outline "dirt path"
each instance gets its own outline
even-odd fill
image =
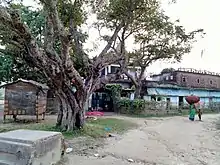
[[[186,117],[176,117],[160,119],[129,119],[140,124],[140,128],[135,130],[130,131],[121,137],[117,137],[116,139],[109,139],[106,146],[97,149],[93,148],[85,152],[85,155],[74,154],[68,155],[68,160],[66,164],[72,165],[73,161],[77,165],[110,165],[114,164],[121,165],[125,165],[129,164],[138,165],[146,164],[147,165],[220,165],[220,140],[218,137],[219,132],[215,128],[215,122],[220,119],[220,115],[203,115],[204,122],[197,122],[199,121],[192,122],[188,121]],[[129,163],[127,159],[132,159],[134,162]],[[93,154],[99,154],[98,158]],[[95,143],[91,141],[91,143]]]

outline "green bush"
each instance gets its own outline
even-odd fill
[[[117,108],[118,108],[120,113],[125,114],[133,114],[137,115],[138,114],[142,114],[144,112],[145,108],[145,101],[142,99],[134,99],[133,101],[128,98],[121,98],[117,103]]]
[[[113,106],[114,112],[118,112],[117,109],[117,104],[121,97],[122,86],[119,84],[106,84],[105,89],[109,91],[110,91],[110,95],[113,101]]]

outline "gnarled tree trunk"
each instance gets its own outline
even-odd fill
[[[135,98],[140,99],[141,97],[141,93],[142,87],[143,86],[139,85],[135,87],[135,93],[134,94]]]
[[[79,100],[83,97],[77,98],[76,93],[75,93],[70,89],[63,89],[63,91],[59,91],[58,96],[61,104],[60,105],[60,110],[58,114],[56,126],[61,128],[64,131],[71,131],[75,129],[79,129],[83,127],[84,123],[84,111],[86,104],[85,105],[86,101],[84,100]]]

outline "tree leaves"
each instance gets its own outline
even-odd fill
[[[12,65],[13,63],[13,59],[12,61],[11,56],[7,55],[0,54],[0,76],[1,74],[0,78],[0,82],[6,82],[10,80],[11,76],[11,72],[13,65]]]
[[[2,54],[0,58],[5,59],[1,61],[3,62],[5,60],[10,61],[10,66],[1,67],[2,73],[1,71],[2,78],[0,81],[8,81],[15,80],[19,78],[30,79],[41,82],[45,82],[46,81],[41,71],[33,67],[30,62],[29,64],[21,58],[27,53],[23,48],[19,49],[20,48],[10,43],[12,42],[14,35],[12,31],[0,25],[0,39],[1,37],[0,44],[5,46],[5,47],[10,54]],[[32,7],[26,6],[19,4],[10,3],[8,7],[13,10],[17,10],[22,20],[29,28],[33,36],[36,40],[39,46],[43,47],[44,43],[46,23],[46,16],[43,10],[37,9],[33,9]],[[70,1],[59,1],[58,6],[59,4],[59,9],[60,15],[63,19],[62,20],[65,25],[68,29],[70,25],[69,23],[70,17],[74,19],[73,21],[77,23],[73,26],[78,26],[82,24],[84,20],[82,12],[80,7]],[[77,69],[84,68],[83,63],[81,59],[82,56],[79,55],[74,59]],[[88,36],[79,31],[79,40],[83,43]],[[55,50],[59,53],[60,51],[60,44],[58,40],[54,46]],[[80,71],[82,74],[86,71]],[[73,51],[72,54],[76,54]],[[16,40],[19,38],[14,38]]]
[[[43,49],[45,44],[49,44],[50,50],[49,52],[43,53],[43,55],[58,56],[61,62],[57,66],[63,62],[69,66],[72,61],[75,69],[83,76],[93,73],[97,77],[99,71],[105,66],[117,60],[113,59],[116,57],[122,61],[121,65],[124,71],[128,68],[129,65],[142,67],[139,79],[143,79],[143,73],[149,65],[158,60],[171,60],[180,61],[184,54],[190,52],[192,45],[196,40],[196,36],[198,33],[202,33],[202,29],[197,30],[187,33],[178,21],[172,22],[169,18],[163,11],[158,0],[109,0],[108,2],[102,1],[100,2],[102,7],[96,10],[98,21],[96,25],[102,28],[106,28],[114,32],[112,36],[104,35],[103,39],[108,43],[98,57],[94,58],[91,62],[83,49],[83,44],[88,36],[78,29],[86,21],[86,12],[84,8],[85,1],[77,0],[73,1],[69,0],[58,0],[56,5],[52,4],[54,1],[41,0],[42,4],[44,4],[44,8],[42,9],[33,10],[29,7],[24,6],[20,4],[12,4],[8,5],[8,9],[18,10],[21,16],[22,21],[28,26],[39,47]],[[0,26],[0,34],[1,44],[11,51],[13,61],[21,61],[22,57],[27,58],[27,50],[25,50],[23,45],[15,45],[18,43],[22,43],[16,33],[16,30],[6,29],[2,26]],[[126,50],[126,41],[131,35],[134,39],[134,43],[140,47],[129,53]],[[61,61],[67,59],[63,56],[64,48],[71,51],[65,53],[71,56],[71,61]],[[32,68],[31,61],[23,65],[30,67],[30,71],[36,72],[36,68]],[[49,37],[46,35],[50,35],[51,43],[46,43],[45,37]],[[113,49],[116,55],[109,55],[109,49]],[[98,0],[89,0],[88,3],[93,3],[97,5]],[[63,36],[68,34],[68,40],[72,40],[70,44]],[[70,45],[71,48],[67,49],[64,42]],[[120,49],[115,49],[116,44],[119,44]],[[58,14],[51,12],[56,9]],[[57,60],[53,57],[50,57],[52,61]],[[48,5],[50,2],[53,6]],[[57,27],[53,25],[61,26]]]
[[[124,56],[124,61],[120,63],[123,71],[132,81],[135,86],[139,88],[141,87],[142,81],[145,77],[144,78],[144,74],[148,66],[155,62],[159,60],[176,61],[178,62],[181,61],[183,55],[190,52],[192,47],[192,43],[196,42],[197,34],[203,35],[203,29],[200,29],[187,33],[183,26],[181,26],[179,21],[172,22],[168,16],[163,11],[158,0],[110,0],[108,5],[99,13],[98,18],[100,21],[100,25],[111,29],[119,23],[123,23],[122,31],[118,35],[119,40],[120,50],[114,49],[116,54],[119,56]],[[138,46],[131,52],[126,53],[126,41],[131,35],[134,39],[134,44]],[[142,68],[139,76],[134,77],[128,72],[128,68],[132,66],[134,68],[138,66]],[[172,3],[176,3],[173,0]]]
[[[82,7],[83,3],[81,0],[77,0],[73,1],[69,0],[58,0],[57,7],[58,5],[58,10],[60,18],[65,27],[69,27],[71,26],[76,27],[82,25],[82,23],[84,23],[86,19],[86,13],[83,9]]]

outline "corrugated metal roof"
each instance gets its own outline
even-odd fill
[[[39,83],[35,81],[31,80],[18,79],[17,81],[12,82],[4,84],[5,85],[0,86],[0,88],[10,85],[20,82],[28,83],[33,85],[34,86],[47,90],[50,88],[47,86],[47,85]]]
[[[145,81],[144,86],[147,88],[158,88],[163,89],[161,88],[170,89],[176,89],[191,90],[196,90],[200,91],[198,90],[211,91],[220,91],[220,89],[214,88],[191,88],[177,85],[177,84],[168,83],[164,83],[156,81]]]
[[[156,90],[158,89],[152,88],[148,88],[147,91],[148,95],[160,95],[160,93]]]
[[[182,96],[188,96],[192,94],[200,97],[204,97],[208,98],[212,97],[216,97],[220,98],[220,92],[218,91],[209,91],[205,90],[191,89],[179,89],[175,90],[177,89],[167,88],[148,88],[147,91],[148,95],[152,95],[165,96],[177,96],[175,97]]]

